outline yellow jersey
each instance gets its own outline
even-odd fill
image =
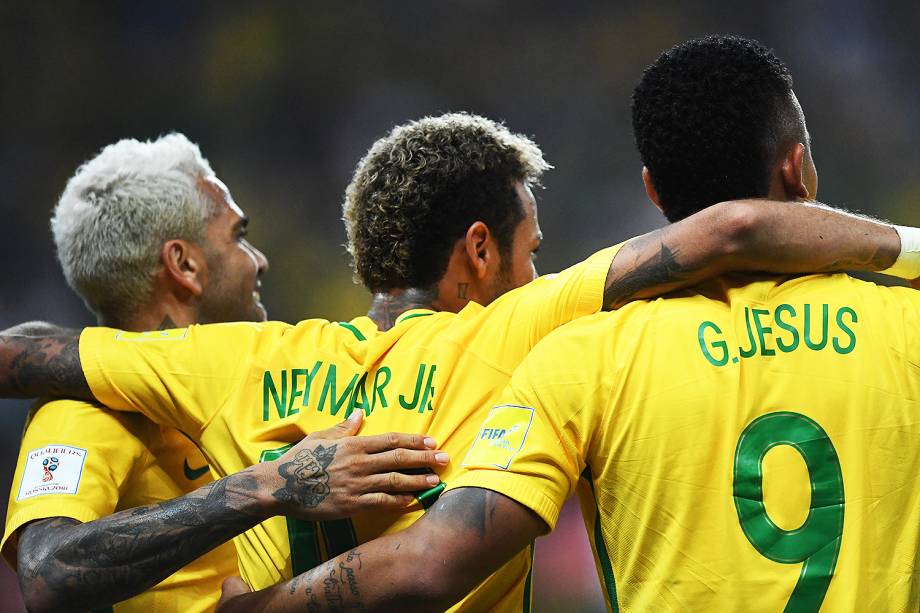
[[[54,517],[67,517],[86,523],[125,509],[162,502],[188,493],[212,481],[207,463],[194,444],[174,429],[157,425],[140,415],[105,410],[94,404],[68,400],[48,402],[31,412],[26,427],[10,494],[5,531],[0,548],[5,559],[15,569],[17,565],[18,530],[29,522]],[[219,598],[223,579],[238,572],[235,551],[229,542],[184,567],[144,593],[114,605],[113,610],[119,613],[158,611],[212,611]]]
[[[601,310],[606,276],[619,245],[602,251],[559,274],[544,276],[495,300],[487,308],[472,302],[459,313],[414,310],[401,315],[393,329],[382,332],[365,316],[348,322],[306,320],[292,326],[281,322],[220,324],[146,333],[127,333],[104,328],[86,329],[80,340],[80,353],[85,375],[95,397],[111,408],[139,411],[154,420],[180,429],[200,446],[213,470],[219,475],[229,475],[260,461],[276,458],[308,432],[330,427],[355,410],[363,410],[368,417],[361,434],[401,431],[429,433],[454,458],[473,440],[479,421],[476,411],[486,411],[505,386],[516,366],[540,339],[561,324]],[[430,497],[403,512],[377,512],[339,521],[309,522],[279,517],[266,521],[236,539],[243,579],[259,590],[300,573],[363,542],[403,528],[419,517]],[[523,554],[487,580],[459,608],[514,610],[529,607],[529,555]],[[451,468],[441,477],[449,482]]]
[[[533,509],[552,527],[564,500],[577,488],[610,609],[625,611],[916,611],[920,602],[920,482],[920,293],[904,288],[885,288],[840,275],[789,278],[726,277],[669,298],[630,304],[615,313],[598,314],[565,326],[542,341],[519,368],[462,462],[467,467],[448,487],[477,486],[498,491]]]

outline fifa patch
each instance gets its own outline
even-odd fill
[[[466,467],[487,467],[507,470],[515,456],[523,446],[533,421],[534,409],[527,407],[508,405],[501,405],[493,408],[484,422],[461,466]]]
[[[187,336],[189,331],[189,327],[183,328],[138,332],[132,332],[124,331],[120,332],[116,335],[115,340],[138,342],[151,341],[177,341],[184,340]]]
[[[77,494],[87,453],[87,450],[66,445],[49,445],[28,452],[19,490],[16,500],[19,501],[38,496],[53,494]]]

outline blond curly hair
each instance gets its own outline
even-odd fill
[[[503,125],[480,116],[464,113],[453,113],[434,117],[428,117],[396,127],[386,136],[376,141],[359,163],[346,191],[343,213],[348,239],[347,249],[352,257],[356,277],[373,292],[397,289],[433,287],[445,273],[452,247],[472,223],[482,220],[496,237],[505,264],[515,228],[525,216],[522,204],[514,189],[515,180],[531,185],[539,184],[543,172],[550,168],[537,145],[525,136],[512,133]]]

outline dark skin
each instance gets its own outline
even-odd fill
[[[239,578],[226,579],[218,611],[222,613],[288,612],[303,611],[381,610],[420,611],[445,610],[468,593],[482,580],[548,530],[546,524],[528,508],[496,492],[478,488],[460,488],[448,492],[419,520],[403,531],[374,540],[341,555],[287,582],[251,594]]]

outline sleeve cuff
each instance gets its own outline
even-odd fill
[[[112,333],[111,329],[101,329],[85,328],[81,335],[79,346],[80,362],[86,380],[92,394],[100,403],[109,407],[116,408],[121,404],[117,396],[113,393],[101,367],[99,355],[99,341],[94,336],[105,332]]]
[[[613,260],[620,249],[626,242],[598,251],[587,260],[584,276],[584,283],[588,285],[590,291],[583,291],[577,307],[579,316],[595,314],[604,309],[603,300],[607,276]]]

